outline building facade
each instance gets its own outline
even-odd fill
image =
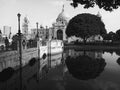
[[[2,31],[0,29],[0,43],[4,43],[3,34],[2,36]]]
[[[87,42],[91,42],[98,41],[103,41],[103,37],[100,35],[94,35],[92,36],[88,38],[87,37]]]
[[[11,37],[11,27],[9,26],[3,26],[3,37],[6,37],[10,39]]]
[[[37,32],[37,28],[32,28],[31,31],[31,38],[34,39],[37,35],[37,33],[42,40],[48,39],[46,40],[56,39],[63,40],[67,40],[67,36],[65,32],[67,25],[69,20],[64,13],[64,5],[61,12],[56,19],[56,20],[53,24],[52,22],[52,27],[46,27],[48,26],[44,27],[41,25],[38,29],[38,30]],[[28,28],[26,27],[28,27],[27,23],[24,23],[23,26],[23,33],[26,34],[27,34],[28,30],[27,32]],[[23,20],[27,22],[26,18]]]
[[[40,37],[43,41],[44,40],[48,38],[48,32],[49,30],[45,28],[41,25],[40,28],[39,27],[37,32],[37,28],[35,28],[31,29],[31,37],[32,39],[36,38],[36,37],[38,33],[39,39]]]
[[[69,50],[68,52],[68,56],[75,57],[73,58],[80,56],[85,56],[83,55],[91,57],[93,59],[100,59],[104,56],[102,56],[102,52],[97,52],[85,51],[86,52],[82,51]]]

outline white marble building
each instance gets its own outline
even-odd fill
[[[59,14],[56,20],[52,25],[53,31],[54,31],[53,38],[63,40],[65,40],[63,41],[67,40],[67,36],[65,32],[69,19],[65,14],[64,11],[64,5],[60,14]]]
[[[94,35],[90,37],[87,39],[87,42],[91,42],[98,41],[103,41],[103,37],[100,35]]]

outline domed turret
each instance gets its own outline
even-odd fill
[[[28,34],[28,27],[29,21],[27,17],[24,17],[22,25],[22,33],[27,36]]]

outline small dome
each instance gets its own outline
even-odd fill
[[[99,11],[98,10],[97,16],[101,18],[102,17]]]
[[[58,16],[56,20],[57,21],[61,20],[65,20],[66,22],[67,18],[62,11]]]
[[[28,18],[26,17],[24,17],[24,23],[28,24],[29,22]]]

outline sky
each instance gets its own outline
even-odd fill
[[[113,31],[114,32],[119,29],[120,29],[120,8],[111,12],[106,11],[102,9],[99,9],[97,6],[93,8],[85,9],[84,9],[82,5],[80,5],[76,8],[75,9],[70,5],[71,1],[69,0],[0,0],[0,29],[3,30],[3,26],[11,26],[12,30],[13,35],[14,34],[18,32],[18,19],[17,14],[20,13],[21,15],[21,24],[23,23],[23,19],[26,15],[29,20],[29,31],[32,28],[36,28],[36,22],[38,22],[40,27],[40,25],[51,27],[49,26],[52,26],[52,23],[55,22],[56,19],[59,14],[62,10],[62,6],[64,5],[64,12],[67,17],[70,18],[70,19],[78,14],[85,13],[97,14],[98,12],[99,11],[102,17],[102,21],[103,21],[107,30],[107,32]],[[22,27],[21,28],[22,30]]]

